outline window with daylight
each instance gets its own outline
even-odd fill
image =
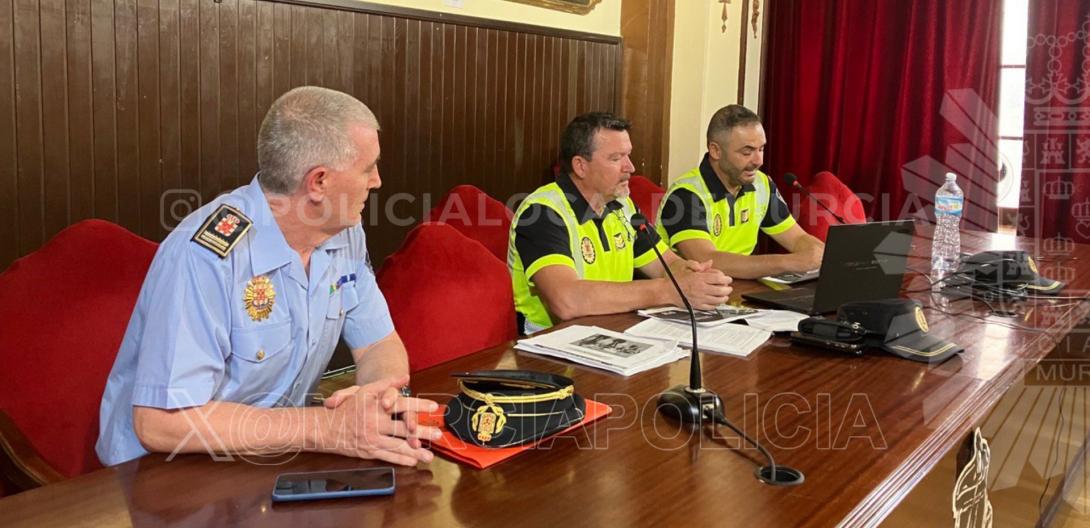
[[[1023,150],[1023,123],[1025,92],[1028,19],[1028,0],[1004,0],[1000,81],[1000,102],[998,111],[999,127],[999,162],[1000,179],[997,191],[998,207],[1005,209],[1018,209]]]

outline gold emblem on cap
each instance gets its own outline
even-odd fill
[[[723,223],[722,216],[717,213],[714,217],[713,221],[713,225],[712,227],[714,236],[718,236],[722,233]]]
[[[588,264],[593,264],[596,259],[596,252],[593,243],[589,237],[583,237],[581,241],[581,251],[584,261]]]
[[[273,285],[267,276],[258,276],[251,279],[246,286],[243,297],[244,304],[248,314],[253,321],[260,321],[269,317],[273,308],[276,294]]]
[[[1027,257],[1027,262],[1028,266],[1033,273],[1035,274],[1039,274],[1039,272],[1036,264],[1033,258],[1028,256]]]
[[[477,408],[471,419],[471,428],[476,434],[477,439],[483,442],[489,442],[495,434],[499,433],[503,428],[506,422],[503,409],[496,405],[487,403]]]
[[[915,315],[917,323],[920,329],[924,332],[929,332],[929,328],[926,319],[920,306],[915,306]]]

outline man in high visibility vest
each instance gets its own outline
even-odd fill
[[[588,315],[619,313],[658,305],[683,305],[651,246],[657,245],[695,309],[710,309],[729,300],[731,279],[705,262],[684,261],[668,249],[652,229],[638,236],[630,221],[638,209],[629,197],[628,181],[635,169],[629,157],[632,150],[627,121],[607,113],[589,113],[577,117],[565,128],[561,140],[561,171],[555,182],[539,188],[522,202],[511,225],[507,266],[511,270],[516,306],[524,333],[533,333],[561,321]],[[652,280],[632,280],[636,269]]]
[[[788,272],[806,272],[820,267],[824,249],[823,243],[803,230],[796,222],[771,178],[757,169],[762,165],[766,136],[757,114],[740,105],[729,105],[717,111],[710,120],[707,132],[708,150],[699,166],[675,180],[661,203],[656,225],[661,237],[683,257],[700,261],[712,261],[714,267],[736,278],[754,278]],[[752,255],[761,230],[790,252],[786,254]]]

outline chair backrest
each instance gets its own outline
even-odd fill
[[[500,260],[506,264],[510,224],[514,213],[504,204],[472,185],[460,185],[450,190],[447,194],[429,213],[426,221],[447,223],[469,238],[478,241]]]
[[[830,172],[824,171],[815,175],[807,188],[814,198],[819,201],[844,219],[846,223],[855,224],[866,222],[866,217],[862,201],[838,178]],[[798,221],[805,231],[825,242],[829,227],[837,222],[828,212],[808,198],[800,196]]]
[[[105,384],[157,245],[107,221],[86,220],[66,228],[36,251],[14,262],[0,277],[0,364],[5,372],[4,383],[0,383],[0,409],[7,414],[43,460],[68,478],[101,467],[93,450],[98,433],[99,407]]]
[[[654,222],[658,215],[658,209],[661,201],[665,193],[664,189],[647,178],[639,175],[633,175],[629,181],[630,195],[634,202],[643,214],[649,221]]]
[[[387,301],[395,326],[408,351],[411,371],[415,372],[452,359],[514,339],[517,335],[512,286],[506,263],[498,260],[480,243],[465,236],[449,224],[428,222],[416,227],[410,232],[401,248],[387,259],[377,275],[377,282]]]

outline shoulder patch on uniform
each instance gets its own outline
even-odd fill
[[[235,208],[226,204],[222,204],[206,220],[193,236],[192,241],[225,259],[238,242],[248,231],[252,225],[252,220]]]

